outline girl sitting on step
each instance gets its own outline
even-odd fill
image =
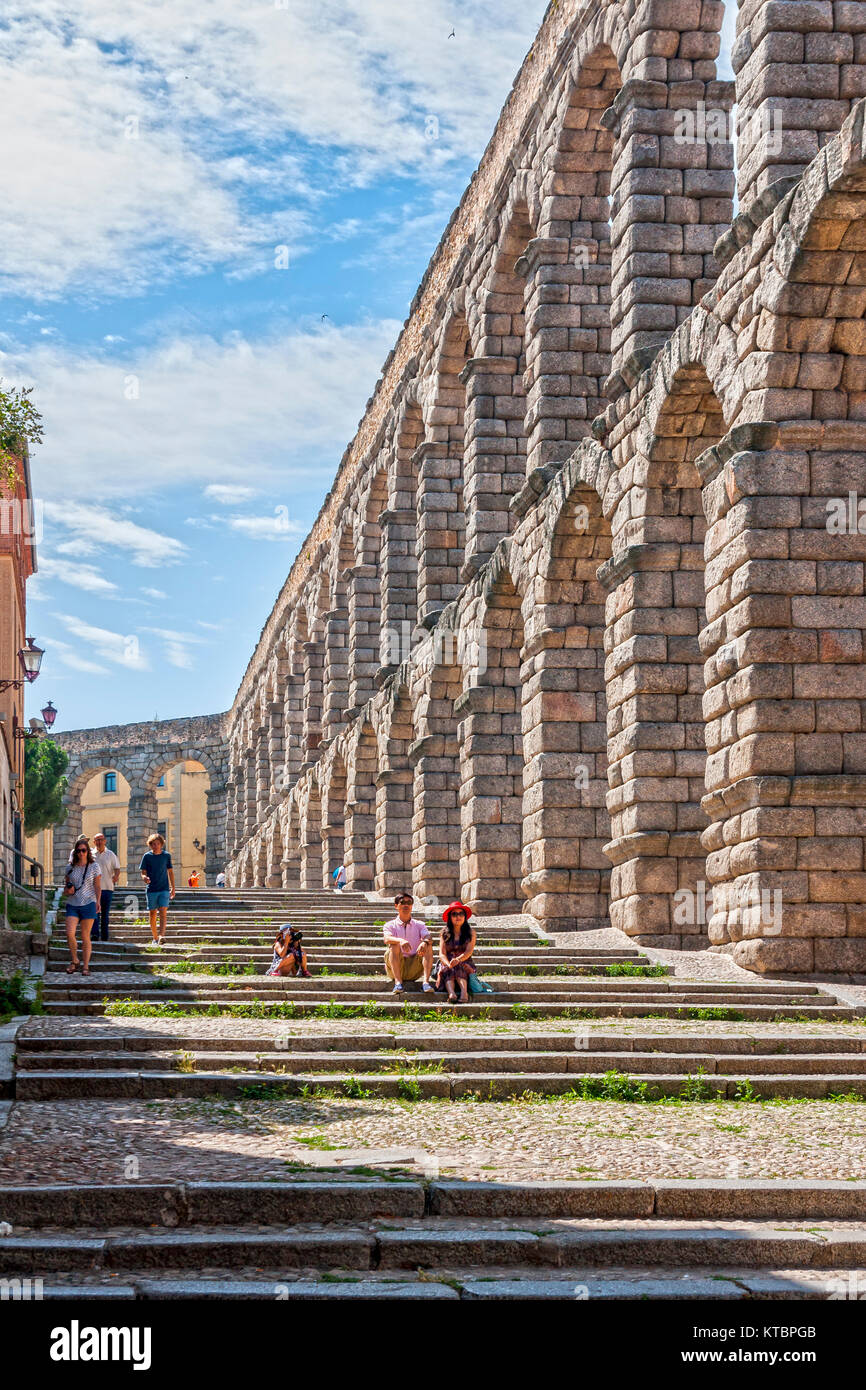
[[[468,1002],[468,988],[470,976],[476,973],[472,957],[476,942],[476,932],[469,924],[472,910],[457,900],[442,914],[445,925],[441,934],[437,983],[437,990],[447,989],[449,1003]]]
[[[274,944],[272,963],[266,973],[269,976],[298,976],[302,978],[311,978],[310,973],[307,969],[307,957],[302,945],[302,933],[295,931],[291,924],[287,924],[278,930]]]

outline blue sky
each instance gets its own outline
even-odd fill
[[[32,386],[45,420],[45,442],[33,454],[34,491],[44,510],[38,574],[28,588],[29,629],[46,652],[42,676],[28,696],[32,713],[50,696],[60,710],[57,730],[228,709],[272,603],[349,443],[426,264],[478,159],[547,5],[540,0],[188,0],[6,0],[0,20],[0,171],[0,376]]]

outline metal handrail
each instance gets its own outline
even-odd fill
[[[44,867],[41,862],[25,853],[22,849],[0,837],[0,847],[8,848],[16,855],[30,863],[36,865],[39,871],[38,878],[38,893],[42,931],[46,931],[45,890],[45,878]],[[19,891],[27,895],[38,896],[36,887],[29,888],[25,885],[16,881],[14,875],[8,875],[0,864],[0,877],[5,882],[9,882]]]

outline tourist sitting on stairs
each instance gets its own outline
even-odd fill
[[[404,981],[414,982],[423,977],[423,992],[432,992],[431,976],[433,965],[433,950],[428,928],[425,923],[413,918],[412,913],[414,900],[411,894],[404,892],[395,895],[396,918],[385,925],[383,935],[386,949],[384,955],[386,973],[394,982],[394,993],[403,992]]]
[[[302,945],[302,933],[295,931],[291,924],[287,924],[279,929],[274,943],[272,963],[266,973],[269,976],[298,976],[302,978],[311,978],[310,973],[307,969],[307,957]]]
[[[468,923],[473,911],[459,901],[454,901],[443,914],[444,927],[441,934],[439,958],[440,964],[437,981],[437,990],[447,990],[449,1003],[468,1003],[470,976],[476,973],[472,957],[476,943],[476,932]]]

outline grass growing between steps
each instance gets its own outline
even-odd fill
[[[664,1107],[679,1107],[699,1104],[784,1106],[823,1103],[864,1105],[866,1098],[851,1092],[833,1094],[821,1099],[765,1096],[757,1094],[748,1080],[738,1083],[734,1097],[719,1094],[702,1070],[687,1076],[677,1095],[662,1095],[653,1084],[614,1070],[582,1078],[566,1092],[549,1094],[528,1089],[514,1096],[497,1095],[494,1083],[451,1099],[423,1094],[419,1078],[431,1069],[404,1070],[398,1079],[398,1101],[411,1104],[449,1105],[453,1104],[554,1105],[562,1103],[612,1102],[629,1105],[637,1104]],[[253,1084],[239,1089],[240,1099],[276,1102],[291,1101],[393,1100],[378,1095],[353,1075],[331,1085],[317,1086],[305,1083],[298,1091],[282,1085]]]
[[[394,1020],[394,1013],[383,1005],[372,1001],[359,1005],[342,1004],[332,1001],[317,1004],[311,1009],[299,1009],[293,1001],[272,1004],[257,1000],[244,1004],[222,1005],[215,1003],[192,1010],[174,1001],[159,1003],[131,999],[113,1000],[103,997],[104,1015],[110,1017],[126,1017],[183,1018],[196,1017],[245,1018],[266,1020],[279,1019],[341,1019]],[[455,1024],[490,1021],[490,1011],[483,1007],[461,1014],[454,1011],[437,1013],[431,1017],[431,1011],[403,1003],[399,1017],[399,1022],[443,1022]]]

